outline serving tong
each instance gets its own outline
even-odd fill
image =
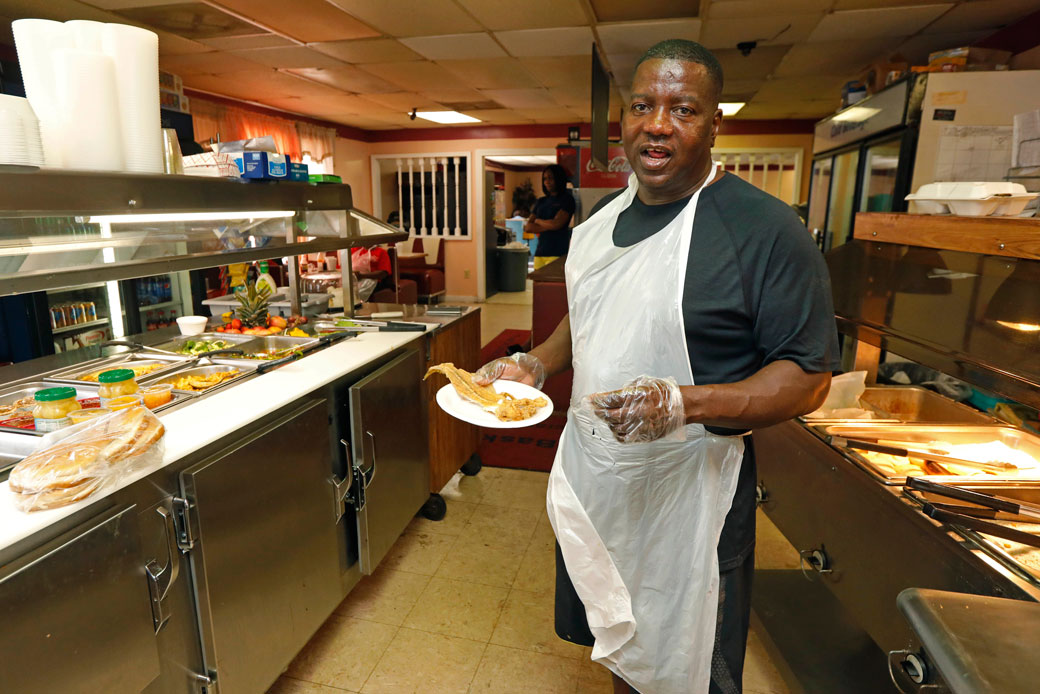
[[[926,515],[940,522],[965,527],[989,535],[1009,540],[1032,547],[1040,548],[1040,536],[991,522],[1001,512],[1022,517],[1023,522],[1040,523],[1040,506],[1022,502],[1006,497],[971,490],[919,478],[908,477],[903,490],[908,496],[921,504],[922,510]],[[907,492],[907,489],[966,502],[972,505],[967,506],[934,502]]]
[[[882,439],[874,440],[868,440],[830,435],[827,440],[830,444],[838,448],[855,449],[909,458],[915,458],[939,465],[954,465],[973,468],[996,473],[1016,472],[1018,467],[1009,463],[997,461],[973,461],[949,456],[945,449],[930,447],[915,448],[907,445],[912,442],[892,441]]]

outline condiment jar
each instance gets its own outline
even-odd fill
[[[154,409],[170,402],[173,398],[172,389],[172,384],[167,383],[148,386],[141,389],[140,394],[143,400],[143,404],[150,409]]]
[[[34,396],[35,404],[33,411],[34,422],[36,431],[49,432],[68,426],[72,423],[68,413],[81,409],[81,405],[76,399],[77,391],[71,387],[56,387],[37,391]]]
[[[135,373],[130,369],[113,369],[102,373],[98,376],[100,407],[109,407],[109,401],[118,397],[137,394],[139,387],[135,380]]]

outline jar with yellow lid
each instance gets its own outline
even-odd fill
[[[40,432],[49,432],[68,426],[72,423],[69,417],[69,413],[81,409],[81,405],[76,399],[77,391],[71,387],[56,387],[37,391],[34,396],[34,402],[33,413],[35,429]]]
[[[114,369],[102,372],[98,377],[100,406],[104,408],[109,406],[109,401],[124,396],[135,395],[140,389],[136,382],[134,372],[130,369]]]

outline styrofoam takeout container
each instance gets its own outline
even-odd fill
[[[905,197],[910,203],[910,212],[916,214],[951,214],[965,216],[1019,216],[1029,203],[1037,197],[1038,193],[1029,193],[1022,184],[1011,182],[937,182],[923,185],[915,193]]]

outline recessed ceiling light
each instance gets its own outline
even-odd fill
[[[478,119],[456,111],[428,111],[420,112],[416,111],[415,115],[420,118],[443,124],[473,123],[482,121]]]
[[[742,109],[746,104],[746,102],[722,102],[717,106],[722,110],[723,116],[730,116],[734,115]]]

